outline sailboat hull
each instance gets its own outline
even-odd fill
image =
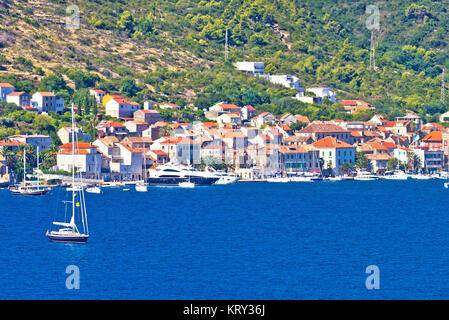
[[[86,243],[88,239],[89,235],[75,235],[77,236],[71,235],[60,235],[49,233],[45,234],[51,241],[61,243]]]
[[[10,189],[11,193],[11,194],[15,195],[32,196],[42,196],[46,194],[49,190],[48,189],[31,191],[19,190]]]

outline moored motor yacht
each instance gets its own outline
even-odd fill
[[[374,174],[368,171],[359,171],[355,177],[354,176],[354,180],[365,181],[370,181],[378,179],[377,175]]]
[[[384,179],[391,180],[406,180],[408,179],[408,175],[404,172],[400,170],[397,170],[393,171],[387,171],[383,177]]]
[[[214,183],[216,184],[223,185],[236,183],[240,178],[239,176],[234,173],[221,171],[218,171],[212,168],[206,167],[206,168],[205,172],[211,174],[211,176],[215,176],[219,177],[218,181]]]
[[[149,170],[149,176],[147,180],[150,185],[175,186],[179,185],[180,182],[190,181],[191,182],[198,186],[205,185],[211,185],[217,182],[220,178],[220,177],[210,173],[201,171],[189,166],[176,165],[168,163]]]

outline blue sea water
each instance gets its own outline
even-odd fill
[[[67,191],[56,189],[46,196],[34,198],[13,196],[6,190],[0,190],[0,299],[449,299],[449,190],[443,188],[443,180],[410,181],[353,181],[310,183],[240,183],[235,185],[204,187],[189,189],[151,187],[149,193],[125,192],[121,189],[105,189],[102,195],[86,194],[91,237],[86,245],[51,243],[44,235],[55,217],[63,217],[61,200]],[[380,268],[380,290],[366,290],[366,268],[371,264]],[[68,265],[77,265],[80,271],[80,290],[67,290],[65,283],[68,276],[65,272]]]

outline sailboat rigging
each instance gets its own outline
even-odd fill
[[[31,184],[27,184],[26,177],[26,150],[24,147],[23,154],[23,181],[21,185],[17,185],[10,188],[11,193],[14,195],[18,195],[37,196],[45,195],[51,188],[41,188],[40,184],[39,156],[39,147],[37,147],[37,168],[36,173],[37,171],[38,182],[37,187]]]
[[[65,203],[71,204],[72,210],[72,214],[69,222],[61,222],[53,221],[54,225],[65,227],[55,231],[51,231],[47,230],[46,235],[51,241],[66,243],[86,243],[89,237],[89,233],[87,219],[87,214],[84,193],[84,188],[77,188],[75,185],[75,153],[79,147],[74,135],[75,127],[74,107],[72,103],[71,113],[72,111],[72,190],[71,188],[72,194],[71,201],[65,201]],[[77,212],[79,213],[82,227],[82,233],[79,229],[76,223],[75,218]],[[75,150],[75,144],[77,148]],[[81,175],[79,179],[81,181]]]

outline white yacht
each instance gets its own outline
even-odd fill
[[[189,182],[193,183],[197,186],[204,185],[211,185],[217,182],[221,177],[214,175],[209,172],[204,172],[188,166],[176,165],[168,163],[149,170],[148,184],[153,185],[178,186],[180,182]]]
[[[354,180],[365,181],[370,181],[378,179],[377,175],[374,174],[370,172],[366,171],[359,171],[355,177],[354,176]]]
[[[384,179],[391,180],[406,180],[408,179],[408,175],[404,172],[400,170],[397,170],[393,171],[387,171],[383,177]]]
[[[292,176],[294,177],[290,177],[290,181],[293,182],[315,182],[311,179],[313,178],[309,176]]]
[[[411,179],[424,180],[428,180],[432,179],[432,176],[424,174],[413,174],[409,177],[411,177]]]
[[[219,177],[219,179],[215,184],[223,185],[236,183],[240,178],[239,176],[234,173],[221,171],[218,171],[212,168],[206,167],[205,173],[209,173],[213,176],[215,176]]]
[[[291,182],[290,178],[284,177],[274,177],[270,178],[267,178],[267,182],[282,183],[286,183]]]

